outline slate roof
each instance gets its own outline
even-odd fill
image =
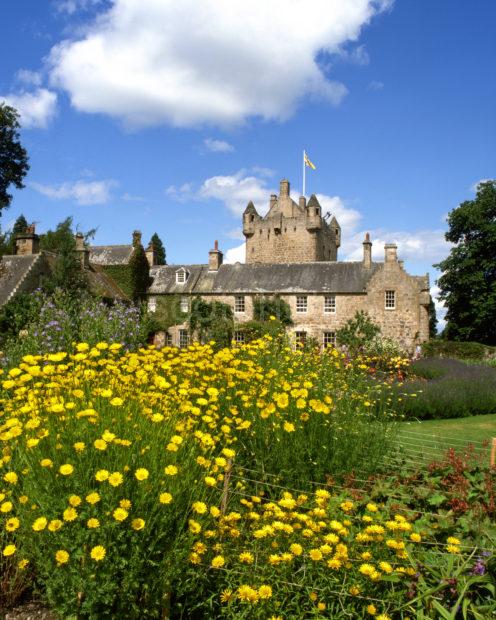
[[[33,254],[29,255],[5,255],[0,260],[0,306],[5,305],[14,292],[16,288],[34,265],[40,258],[40,254]]]
[[[168,265],[152,267],[150,272],[153,282],[148,292],[150,295],[159,294],[186,293],[190,294],[203,293],[224,294],[247,293],[259,294],[288,293],[364,293],[369,280],[379,267],[380,263],[372,263],[371,269],[365,269],[362,262],[312,262],[308,263],[274,264],[223,264],[217,272],[208,271],[208,265]],[[176,284],[176,272],[181,266],[191,273],[185,284]]]
[[[88,249],[90,250],[89,259],[90,263],[106,266],[113,265],[127,265],[132,255],[134,249],[132,245],[109,245],[105,246],[92,246]]]

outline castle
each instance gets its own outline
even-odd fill
[[[246,263],[225,264],[216,241],[205,264],[157,265],[154,247],[150,244],[145,251],[150,267],[151,283],[147,292],[149,310],[156,313],[169,302],[178,300],[178,311],[171,327],[163,334],[160,343],[185,347],[190,341],[187,316],[193,298],[199,296],[208,301],[216,300],[228,304],[233,310],[235,321],[235,341],[242,342],[245,334],[238,326],[252,319],[254,298],[279,296],[289,304],[293,322],[291,329],[300,343],[312,338],[322,346],[336,343],[336,331],[360,310],[364,310],[381,329],[382,335],[393,338],[408,352],[429,338],[429,276],[410,276],[398,258],[396,244],[385,244],[384,262],[372,261],[372,244],[367,233],[363,243],[363,259],[355,262],[338,261],[338,252],[341,242],[341,229],[335,217],[323,213],[315,194],[307,201],[302,195],[297,203],[291,198],[289,180],[280,182],[280,194],[270,196],[269,209],[265,216],[260,216],[251,201],[243,212],[243,232],[246,239]],[[0,261],[0,306],[19,292],[28,292],[41,285],[44,275],[49,272],[55,256],[39,250],[39,241],[33,226],[24,233],[16,236],[15,255],[3,257]],[[141,245],[141,233],[134,231],[131,245],[118,245],[85,247],[82,234],[76,235],[76,247],[94,292],[108,299],[127,299],[126,294],[115,280],[117,271],[126,268],[136,248]]]
[[[152,266],[150,273],[153,280],[148,292],[149,306],[152,310],[166,297],[179,296],[181,309],[186,312],[193,297],[200,296],[208,301],[215,300],[231,305],[237,326],[253,318],[253,300],[259,296],[279,296],[289,304],[294,324],[291,328],[297,341],[302,342],[311,337],[323,346],[335,343],[336,331],[360,310],[365,310],[380,328],[383,335],[393,338],[409,351],[429,338],[429,276],[410,276],[398,258],[396,244],[385,244],[384,262],[372,262],[372,244],[367,233],[363,245],[363,259],[357,262],[339,262],[337,255],[341,240],[341,229],[335,217],[324,214],[316,196],[312,195],[308,201],[302,196],[297,203],[290,198],[290,181],[282,180],[279,196],[271,195],[268,213],[262,218],[250,201],[243,214],[243,232],[246,239],[246,263],[223,264],[223,255],[216,244],[210,252],[208,264]],[[186,321],[170,328],[164,337],[165,343],[185,346],[189,339],[188,326]],[[235,329],[235,341],[243,340],[243,332]]]

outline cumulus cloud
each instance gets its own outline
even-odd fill
[[[371,91],[379,91],[383,90],[385,84],[381,81],[373,80],[368,84],[367,89]]]
[[[204,148],[208,151],[216,153],[226,153],[234,151],[234,147],[229,143],[223,140],[219,140],[210,138],[206,138],[203,142]]]
[[[224,263],[232,264],[237,262],[241,263],[245,262],[246,249],[246,245],[247,244],[243,243],[236,247],[227,250],[224,256]]]
[[[21,118],[21,124],[23,128],[46,128],[57,112],[57,94],[45,88],[38,88],[33,92],[22,92],[17,94],[13,93],[4,96],[0,95],[0,102],[4,101],[9,105],[15,108],[19,111]]]
[[[438,321],[438,332],[441,332],[444,328],[446,324],[445,318],[447,309],[446,309],[444,301],[439,299],[440,289],[437,285],[433,285],[430,289],[430,293],[435,305],[436,314]]]
[[[30,185],[34,190],[51,199],[58,200],[72,200],[81,205],[91,205],[106,204],[111,198],[111,190],[118,185],[117,181],[110,179],[98,181],[86,181],[80,180],[73,182],[67,182],[56,185],[49,185],[33,182]]]
[[[220,201],[235,215],[240,216],[245,209],[249,201],[253,202],[259,213],[263,214],[267,212],[268,208],[268,199],[270,193],[275,193],[275,190],[267,188],[265,180],[256,176],[248,174],[242,170],[233,175],[216,176],[206,179],[201,186],[197,193],[198,198],[203,199],[215,199]]]
[[[42,77],[41,73],[26,69],[20,69],[16,74],[16,79],[20,82],[36,86],[40,86],[42,82]]]
[[[152,126],[164,123],[184,127],[207,123],[221,125],[239,124],[252,116],[283,121],[293,114],[300,100],[312,98],[338,105],[347,92],[344,85],[329,78],[325,68],[326,59],[341,52],[346,44],[357,42],[363,29],[376,14],[389,8],[391,2],[383,0],[270,0],[202,0],[114,0],[110,8],[102,12],[81,38],[64,40],[52,48],[49,58],[52,84],[67,91],[75,109],[89,113],[105,113],[121,120],[130,127]],[[75,11],[82,0],[67,0],[61,4],[66,12]],[[362,61],[366,58],[363,48],[356,57]]]
[[[79,11],[83,10],[87,10],[100,4],[104,1],[102,0],[58,0],[55,4],[56,10],[60,13],[64,13],[70,16]]]

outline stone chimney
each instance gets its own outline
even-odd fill
[[[218,241],[216,240],[214,244],[214,249],[209,251],[209,271],[218,271],[223,261],[223,254],[218,248]]]
[[[30,224],[24,233],[18,233],[15,238],[15,255],[30,255],[39,253],[39,237],[35,231],[35,224]]]
[[[157,263],[157,256],[155,248],[152,241],[151,240],[148,246],[145,251],[146,257],[150,267],[155,266]]]
[[[277,195],[275,194],[271,194],[270,199],[269,208],[271,209],[276,205],[277,201]]]
[[[280,197],[289,197],[290,193],[290,185],[289,180],[285,179],[284,179],[280,181]]]
[[[398,259],[397,258],[397,246],[398,245],[389,243],[390,244],[385,244],[384,248],[385,250],[385,263],[396,263]]]
[[[133,247],[138,247],[142,242],[142,235],[141,231],[137,230],[134,230],[132,236],[132,243]]]
[[[90,252],[88,247],[84,244],[84,236],[81,232],[77,232],[75,236],[76,251],[79,257],[82,269],[89,269],[89,256]]]
[[[299,199],[299,206],[301,209],[305,209],[306,207],[306,197],[304,196],[300,196]]]
[[[372,243],[370,240],[370,236],[367,231],[363,245],[363,263],[365,268],[370,269],[372,262]]]

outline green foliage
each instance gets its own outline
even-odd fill
[[[233,312],[230,306],[224,303],[216,301],[208,302],[199,297],[195,297],[191,303],[189,318],[189,326],[191,334],[195,334],[201,343],[205,343],[214,340],[218,348],[229,347],[233,337],[233,331],[234,325]]]
[[[4,255],[11,254],[12,250],[12,245],[11,236],[8,232],[2,233],[0,226],[0,259]]]
[[[290,307],[281,297],[276,296],[271,298],[263,297],[255,297],[253,301],[253,317],[255,321],[269,321],[271,317],[275,317],[276,320],[283,325],[287,326],[293,324]]]
[[[139,301],[145,299],[147,289],[150,283],[149,270],[149,264],[144,250],[142,244],[137,244],[134,248],[132,256],[129,263],[130,279],[130,283],[132,294],[131,296],[134,301]]]
[[[247,342],[261,338],[267,335],[275,339],[279,339],[283,337],[285,333],[285,326],[279,321],[277,319],[268,321],[254,320],[245,322],[236,326],[236,331],[244,334],[245,340]]]
[[[107,275],[111,277],[115,282],[130,299],[134,298],[133,297],[133,291],[131,277],[131,270],[129,265],[104,265],[103,269]]]
[[[13,338],[17,338],[21,329],[33,321],[39,314],[40,305],[39,296],[21,293],[17,295],[6,304],[0,308],[0,346],[4,347],[8,340]]]
[[[343,327],[336,332],[336,338],[338,344],[346,346],[348,350],[351,354],[355,354],[359,351],[362,350],[376,338],[380,332],[380,328],[373,323],[367,312],[361,310],[356,312],[353,318],[349,319]]]
[[[449,256],[435,267],[444,272],[437,282],[441,290],[440,299],[444,300],[447,307],[445,337],[452,340],[467,341],[477,341],[485,344],[496,345],[496,265],[496,179],[478,184],[476,199],[464,202],[450,212],[448,218],[449,230],[446,234],[446,240],[454,244]]]
[[[396,407],[409,419],[444,419],[496,413],[496,370],[485,366],[470,366],[460,361],[447,359],[425,359],[412,364],[411,372],[426,381],[415,380],[394,388],[397,399]]]
[[[435,304],[432,298],[431,298],[428,309],[429,321],[429,337],[434,339],[437,335],[437,326],[438,322],[436,312]]]
[[[72,217],[68,217],[57,225],[56,229],[47,231],[41,238],[40,243],[41,249],[57,254],[50,276],[43,282],[43,289],[52,294],[57,288],[76,295],[84,290],[88,290],[88,283],[87,278],[81,265],[81,260],[76,249],[76,244],[72,227],[73,222]],[[85,236],[92,235],[92,231]]]
[[[425,357],[442,357],[460,359],[482,359],[489,356],[496,356],[496,348],[486,346],[476,342],[460,342],[441,339],[434,339],[427,342],[422,345],[422,352]]]
[[[9,208],[12,200],[12,196],[8,191],[11,185],[21,190],[24,187],[23,180],[29,169],[27,152],[21,144],[19,132],[20,127],[19,120],[19,114],[16,109],[3,103],[0,103],[0,217],[3,209]]]
[[[156,265],[166,265],[166,253],[165,248],[162,241],[156,232],[151,237],[150,243],[152,243],[154,247],[156,255]]]
[[[25,233],[27,229],[28,225],[28,223],[26,219],[22,213],[16,220],[13,227],[12,231],[12,235],[14,236],[20,233]]]
[[[366,341],[364,345],[364,353],[369,356],[389,359],[399,357],[406,357],[406,354],[399,343],[392,338],[376,336],[372,340]]]

